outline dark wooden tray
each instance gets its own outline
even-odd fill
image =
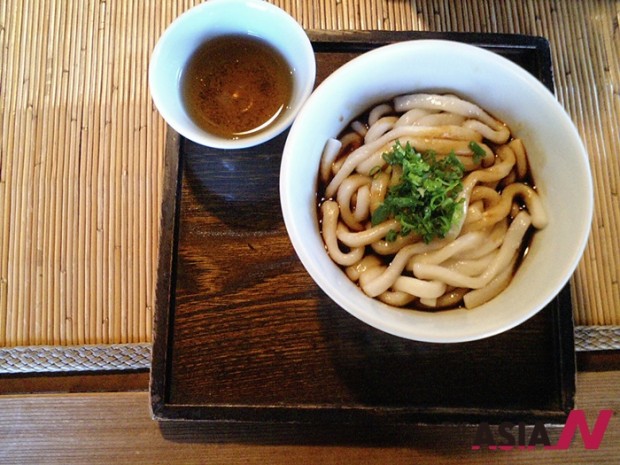
[[[562,421],[573,406],[575,389],[575,365],[572,312],[569,289],[565,289],[550,306],[529,321],[506,333],[480,341],[458,344],[433,344],[413,342],[384,334],[354,319],[322,293],[302,267],[288,239],[280,211],[278,184],[281,151],[287,134],[254,149],[227,152],[206,148],[184,140],[170,129],[166,154],[166,171],[151,383],[151,406],[155,419],[191,419],[219,422],[283,423],[326,425],[351,432],[357,427],[374,429],[427,422]],[[358,54],[382,44],[411,39],[444,38],[476,44],[502,54],[529,70],[553,90],[553,80],[548,42],[543,38],[503,35],[367,32],[325,34],[311,33],[317,57],[318,82],[342,64]]]

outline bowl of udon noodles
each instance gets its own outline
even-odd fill
[[[581,259],[589,236],[593,207],[593,189],[587,153],[573,122],[553,94],[528,72],[496,53],[470,45],[442,40],[418,40],[387,45],[361,55],[336,70],[317,87],[293,123],[284,148],[280,176],[281,207],[286,228],[295,251],[310,276],[333,301],[356,318],[384,332],[411,340],[441,343],[465,342],[490,337],[520,325],[548,305],[567,284]]]

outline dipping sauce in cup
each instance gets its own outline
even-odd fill
[[[276,137],[289,127],[303,104],[313,90],[316,73],[315,55],[310,40],[299,23],[281,8],[262,0],[209,0],[188,10],[172,22],[159,39],[153,51],[149,68],[149,87],[155,106],[170,127],[182,136],[199,144],[215,148],[238,149],[258,145]]]
[[[276,50],[261,40],[251,36],[235,35],[225,35],[208,41],[201,45],[191,57],[181,79],[182,93],[184,105],[189,115],[199,127],[206,131],[225,138],[236,139],[250,136],[268,128],[283,114],[292,99],[293,81],[292,71],[285,58]]]

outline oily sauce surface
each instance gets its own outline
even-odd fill
[[[186,110],[195,123],[203,129],[220,136],[235,139],[253,135],[271,125],[286,109],[291,99],[293,83],[292,72],[287,62],[277,51],[259,39],[250,36],[228,35],[209,40],[199,47],[190,59],[181,79],[182,93]]]

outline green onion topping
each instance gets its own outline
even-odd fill
[[[463,165],[453,152],[447,156],[438,160],[434,152],[419,153],[407,143],[404,147],[397,141],[390,151],[383,154],[384,160],[390,165],[402,165],[402,173],[400,182],[389,189],[384,201],[373,213],[371,219],[372,225],[380,224],[390,218],[396,218],[401,224],[400,235],[405,236],[413,232],[421,236],[426,243],[437,237],[444,238],[457,218],[462,199],[456,200],[462,189]],[[389,234],[386,240],[395,240],[395,234]],[[483,149],[473,142],[477,147],[484,153]]]

